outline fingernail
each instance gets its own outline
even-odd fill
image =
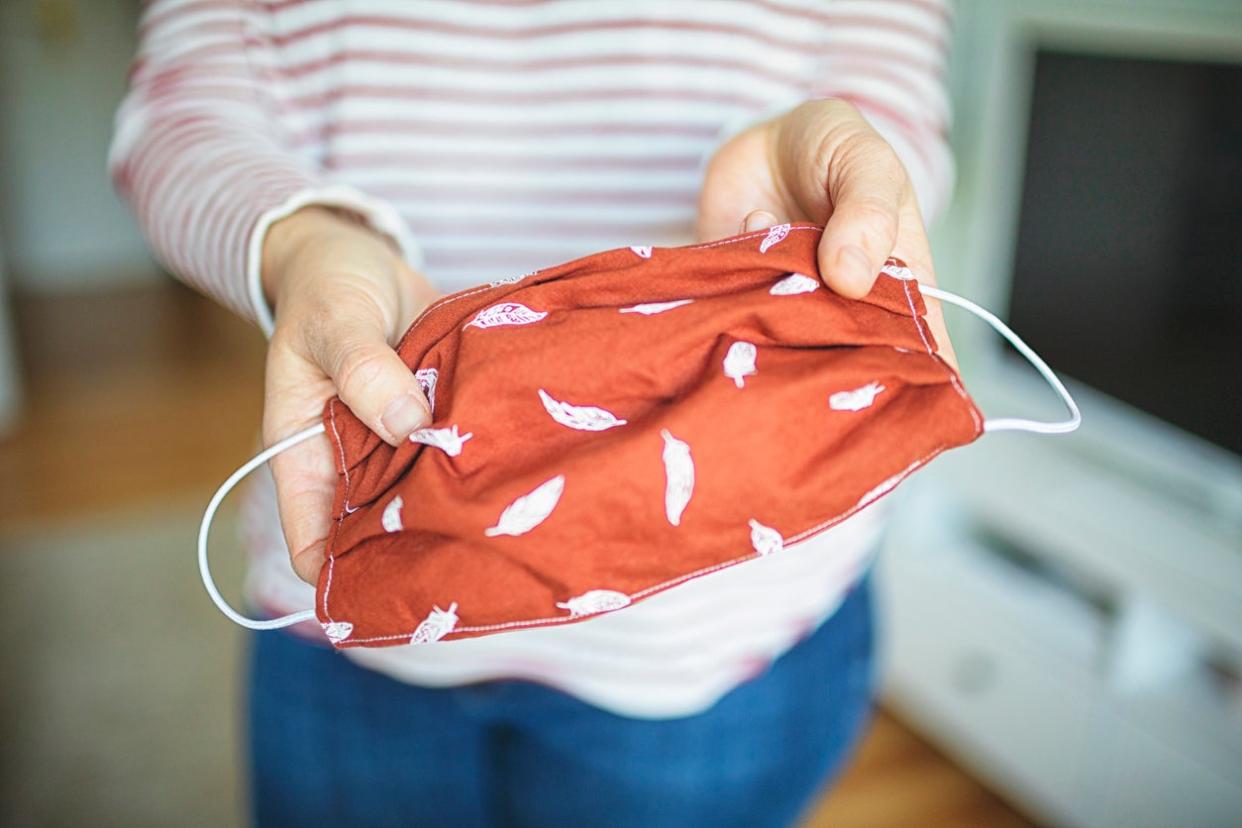
[[[397,440],[404,440],[414,431],[427,425],[428,421],[427,411],[423,404],[412,394],[406,394],[393,400],[386,409],[381,418],[382,423],[386,430]]]
[[[745,217],[742,229],[743,233],[753,232],[768,228],[776,223],[776,217],[769,212],[760,210],[752,212]]]

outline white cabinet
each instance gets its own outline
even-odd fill
[[[890,704],[997,791],[1037,817],[1052,824],[1090,828],[1186,825],[1205,828],[1242,825],[1242,713],[1235,701],[1204,688],[1207,666],[1193,659],[1180,659],[1185,667],[1137,684],[1117,680],[1131,660],[1119,656],[1118,647],[1145,647],[1144,641],[1119,633],[1126,625],[1127,590],[1110,591],[1107,581],[1074,575],[1013,550],[978,529],[974,514],[952,495],[952,463],[947,471],[932,469],[901,492],[900,516],[886,542],[879,568],[885,691]]]

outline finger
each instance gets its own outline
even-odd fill
[[[331,509],[337,476],[330,443],[326,437],[319,436],[297,445],[273,458],[270,466],[274,480],[282,529],[295,573],[314,585],[323,562],[326,539],[331,525]],[[288,346],[287,338],[278,332],[269,348],[265,381],[264,440],[268,446],[319,421],[324,400],[335,392],[332,383],[319,366]]]
[[[756,173],[766,168],[767,141],[763,129],[751,129],[740,134],[729,141],[715,153],[706,168],[699,195],[696,225],[696,236],[699,241],[710,241],[734,235],[743,227],[748,213],[759,210],[779,215],[781,200],[769,177]]]
[[[274,460],[271,470],[276,484],[278,510],[293,569],[300,578],[311,584],[316,583],[325,558],[326,542],[331,524],[331,510],[337,478],[327,437],[318,437],[295,447]]]
[[[900,209],[909,192],[909,184],[905,169],[889,145],[877,133],[867,130],[844,142],[829,165],[829,188],[832,210],[818,249],[820,271],[827,285],[838,293],[851,298],[860,298],[868,293],[886,259],[892,252],[898,238]]]
[[[396,446],[407,440],[412,432],[429,425],[431,421],[430,407],[414,375],[384,338],[380,327],[356,322],[333,323],[328,335],[317,337],[314,347],[321,365],[333,380],[340,398],[360,420],[389,444]]]
[[[741,233],[749,233],[767,229],[778,223],[778,217],[770,212],[763,210],[755,210],[746,215],[742,223],[740,230]]]

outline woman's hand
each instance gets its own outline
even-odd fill
[[[780,222],[805,221],[826,226],[818,251],[819,270],[826,284],[841,295],[857,299],[868,293],[888,256],[902,258],[923,283],[936,284],[930,248],[911,182],[894,150],[851,104],[837,99],[806,102],[783,116],[751,127],[721,146],[708,165],[699,203],[698,237],[703,241],[761,229]],[[929,301],[927,319],[940,347],[940,355],[957,367],[938,302]]]
[[[320,421],[325,401],[336,393],[369,428],[393,446],[430,422],[429,407],[417,381],[392,347],[417,314],[436,297],[426,280],[403,263],[392,243],[347,215],[327,208],[307,207],[273,225],[265,238],[262,266],[264,291],[274,304],[275,328],[268,350],[263,430],[265,443],[269,445]],[[305,581],[315,583],[324,560],[332,500],[338,477],[327,439],[314,439],[295,446],[272,460],[280,516],[295,572]]]

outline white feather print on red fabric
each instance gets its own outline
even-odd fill
[[[526,495],[520,496],[502,512],[496,526],[486,529],[484,534],[490,537],[503,535],[518,536],[527,533],[545,521],[555,508],[564,490],[565,480],[564,475],[559,475],[542,484]]]
[[[517,275],[502,277],[489,281],[488,284],[491,287],[498,287],[500,286],[514,284],[520,281],[530,274],[520,274],[522,275]]]
[[[492,306],[481,311],[465,327],[476,327],[482,329],[503,326],[532,324],[541,320],[547,316],[547,312],[535,311],[520,303],[514,302],[506,302]]]
[[[436,388],[438,380],[438,370],[434,367],[415,370],[415,378],[424,394],[427,400],[430,412],[434,415],[435,405]]]
[[[757,349],[754,344],[739,340],[731,345],[723,362],[723,370],[725,375],[734,381],[738,388],[743,388],[745,384],[745,377],[757,374],[756,362],[757,356]]]
[[[768,292],[773,296],[785,296],[803,294],[813,292],[819,288],[821,281],[799,273],[790,273],[789,275],[776,282]]]
[[[444,428],[426,428],[417,430],[411,433],[409,437],[410,441],[438,448],[444,451],[448,456],[455,457],[460,455],[464,443],[473,437],[473,433],[459,434],[458,426],[454,424],[450,427]]]
[[[382,513],[381,522],[382,528],[389,533],[393,533],[401,531],[403,527],[402,517],[401,513],[403,506],[403,498],[399,495],[393,498],[385,507]]]
[[[693,299],[683,299],[663,302],[647,303],[639,304],[619,309],[619,313],[636,313],[649,316],[661,313],[685,305],[692,303]]]
[[[410,644],[423,644],[438,641],[454,629],[459,619],[456,613],[458,604],[454,601],[446,611],[435,605],[424,621],[420,623],[411,637]]]
[[[829,405],[833,410],[842,411],[858,411],[871,406],[878,394],[886,390],[884,386],[874,381],[855,389],[835,392],[829,396]]]
[[[572,617],[585,616],[618,609],[628,606],[631,602],[630,597],[623,593],[611,590],[595,589],[570,599],[566,602],[557,602],[556,607],[570,611]]]
[[[613,413],[605,409],[592,406],[580,406],[557,400],[542,389],[537,390],[546,410],[555,421],[570,428],[583,431],[601,431],[627,424],[626,420],[617,418]]]
[[[675,437],[666,429],[661,431],[664,447],[662,457],[666,475],[665,507],[667,519],[672,526],[680,526],[682,515],[692,496],[695,482],[695,470],[689,444]]]
[[[791,228],[790,224],[786,223],[772,226],[769,230],[766,237],[762,241],[759,248],[759,253],[765,253],[772,247],[779,243],[786,238]]]
[[[885,274],[898,279],[910,281],[917,281],[916,277],[909,268],[893,263],[886,263],[881,269],[881,273]]]
[[[326,636],[332,643],[337,644],[347,639],[352,634],[353,628],[353,624],[348,622],[340,621],[333,621],[335,622],[323,623],[322,627]]]
[[[751,529],[751,543],[756,553],[763,557],[783,550],[784,546],[781,534],[776,530],[763,524],[756,520],[752,519],[748,521]]]

